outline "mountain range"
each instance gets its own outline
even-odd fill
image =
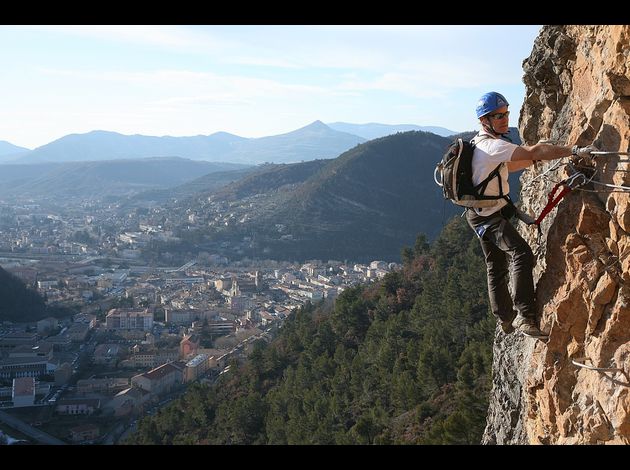
[[[360,136],[368,140],[386,136],[399,132],[404,132],[412,130],[430,132],[445,137],[456,134],[456,132],[442,127],[434,126],[419,126],[411,124],[391,125],[376,123],[358,124],[354,124],[342,122],[327,123],[330,128],[340,131]]]
[[[176,157],[217,162],[233,162],[251,164],[267,162],[293,162],[323,158],[333,158],[349,148],[365,141],[364,138],[331,129],[320,121],[315,121],[309,125],[288,133],[274,136],[248,139],[224,132],[220,132],[206,136],[178,137],[165,136],[161,137],[137,135],[127,135],[106,131],[94,131],[84,134],[71,134],[20,155],[13,163],[28,163],[133,159],[151,157]]]
[[[345,152],[336,159],[322,160],[291,164],[262,166],[245,177],[210,193],[200,193],[187,202],[179,201],[172,208],[173,213],[195,213],[210,220],[214,219],[213,204],[229,204],[230,212],[236,215],[232,221],[217,227],[200,226],[203,242],[225,246],[225,241],[234,246],[241,240],[251,240],[247,246],[241,244],[236,250],[222,253],[231,258],[243,256],[285,260],[326,259],[349,259],[359,261],[370,261],[376,259],[399,260],[401,246],[412,245],[418,233],[422,232],[431,238],[437,235],[446,219],[462,211],[445,200],[433,180],[433,168],[450,143],[450,139],[423,131],[409,131],[372,140]],[[186,249],[191,249],[190,241],[185,241]],[[181,229],[188,224],[183,219]]]
[[[218,246],[232,245],[223,254],[231,258],[242,256],[285,260],[328,259],[349,259],[368,262],[374,259],[399,260],[400,247],[413,244],[418,233],[422,232],[430,239],[435,237],[449,218],[463,210],[443,199],[441,191],[433,182],[433,169],[453,139],[421,131],[408,131],[372,140],[355,147],[336,158],[289,164],[269,164],[246,170],[245,176],[221,187],[217,185],[193,194],[184,190],[191,182],[173,189],[179,198],[171,205],[172,213],[195,213],[198,217],[214,220],[222,215],[213,208],[227,203],[234,216],[232,220],[223,220],[219,226],[200,228],[201,237],[210,242],[204,249],[214,249]],[[518,194],[518,172],[510,176],[512,195]],[[180,232],[185,233],[188,223],[185,219],[180,226]],[[197,188],[204,188],[200,177],[193,185]],[[517,132],[512,132],[514,143],[520,143]],[[474,132],[459,134],[470,139]],[[180,198],[188,195],[192,197],[188,201]],[[247,243],[237,243],[241,240],[251,240]]]
[[[6,141],[0,141],[0,162],[6,160],[14,159],[20,156],[26,152],[31,150],[23,147],[17,146]]]
[[[408,131],[371,140],[353,147],[335,158],[319,158],[297,163],[271,163],[250,167],[173,158],[17,165],[3,165],[0,174],[0,195],[17,197],[74,198],[105,194],[122,197],[124,210],[156,201],[173,217],[174,228],[183,238],[181,250],[189,257],[201,251],[218,251],[232,259],[243,257],[292,260],[318,259],[349,259],[366,262],[375,259],[398,260],[401,246],[412,245],[418,233],[422,232],[430,239],[436,236],[448,218],[462,212],[460,208],[445,200],[433,180],[433,169],[453,139],[422,131]],[[315,123],[302,129],[302,135],[335,132],[322,123]],[[15,178],[16,167],[34,172],[30,177]],[[202,222],[189,227],[188,217],[179,214],[193,214]],[[469,138],[473,132],[459,134]],[[514,131],[515,143],[521,143]],[[270,140],[258,139],[263,145]],[[152,191],[138,194],[144,188]],[[226,202],[230,209],[225,213]]]
[[[6,142],[0,142],[0,156],[4,162],[27,163],[81,161],[94,161],[156,157],[176,157],[217,162],[234,162],[250,164],[257,164],[266,162],[287,163],[335,157],[356,145],[372,139],[402,131],[415,130],[428,130],[439,135],[446,135],[454,132],[438,127],[422,127],[413,125],[353,124],[338,122],[327,125],[318,120],[309,125],[285,134],[256,138],[246,138],[225,132],[187,137],[128,135],[99,130],[83,134],[70,134],[33,150],[15,146]]]
[[[27,164],[7,164],[0,166],[0,197],[9,198],[70,199],[98,199],[109,196],[124,196],[152,189],[162,189],[172,187],[194,179],[200,174],[207,175],[217,172],[228,172],[248,168],[245,164],[218,163],[177,158],[152,158],[106,161]]]

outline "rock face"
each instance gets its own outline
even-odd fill
[[[534,272],[541,328],[551,334],[547,343],[513,334],[506,336],[498,332],[495,339],[493,388],[483,444],[629,444],[630,439],[630,193],[617,186],[630,186],[630,156],[612,155],[590,159],[564,158],[555,170],[550,167],[559,161],[542,163],[524,172],[520,199],[524,210],[533,216],[540,213],[554,184],[581,170],[591,182],[568,194],[543,222],[540,240],[534,228],[520,224],[519,229],[537,254],[537,264]],[[587,145],[593,143],[601,150],[630,151],[630,25],[608,26],[555,26],[542,28],[530,56],[523,63],[527,93],[519,124],[524,145],[532,145],[542,140],[550,140],[563,145]],[[576,365],[575,363],[614,370],[598,371]]]

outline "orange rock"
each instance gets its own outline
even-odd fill
[[[591,192],[576,190],[571,192],[543,222],[540,248],[535,232],[522,226],[518,228],[539,255],[534,272],[542,326],[551,330],[547,343],[528,339],[505,340],[498,337],[495,342],[494,381],[484,442],[547,444],[630,444],[630,387],[612,383],[610,376],[623,383],[627,378],[620,372],[606,374],[574,365],[571,359],[587,357],[582,360],[590,366],[623,369],[630,378],[630,192]],[[603,150],[629,151],[630,145],[630,25],[546,26],[541,29],[530,56],[523,64],[526,91],[518,128],[525,145],[532,145],[546,137],[567,145],[587,145],[593,143]],[[594,181],[614,185],[630,186],[629,166],[621,161],[628,157],[608,156],[593,158]],[[539,214],[554,183],[568,175],[567,170],[554,173],[527,186],[519,198],[525,212]],[[546,162],[524,172],[521,180],[523,184],[538,176],[551,166]],[[593,183],[583,189],[605,190],[610,189]]]

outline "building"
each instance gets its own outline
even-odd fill
[[[381,261],[375,260],[377,261],[372,261],[370,264],[370,269],[374,269],[374,270],[378,269],[383,270],[389,270],[388,263]]]
[[[33,377],[37,378],[44,375],[53,374],[58,364],[51,362],[48,358],[42,357],[18,357],[16,358],[7,358],[0,360],[0,378],[9,379],[24,377]]]
[[[152,303],[156,302],[157,298],[157,292],[155,287],[147,283],[140,283],[131,288],[126,288],[124,296],[126,298],[131,298],[135,299],[137,303],[147,302]]]
[[[73,342],[83,343],[86,340],[90,330],[89,324],[83,323],[72,323],[66,333],[69,339]]]
[[[260,291],[262,288],[262,277],[261,273],[257,271],[253,278],[234,278],[230,291],[231,296],[237,296],[247,294],[253,294]]]
[[[77,381],[77,393],[84,395],[91,393],[117,393],[129,387],[129,379],[123,377],[117,378],[113,378],[91,379],[83,379]]]
[[[177,347],[173,349],[164,349],[148,351],[139,351],[131,355],[127,360],[123,361],[121,365],[123,367],[138,368],[154,368],[160,365],[178,360],[180,355],[180,351]]]
[[[106,272],[99,275],[97,279],[97,287],[103,287],[110,288],[115,285],[120,285],[126,280],[128,276],[128,272],[125,270],[118,270],[111,273]]]
[[[113,344],[104,344],[98,345],[95,349],[93,356],[93,360],[95,364],[108,365],[116,365],[117,361],[123,356],[124,352],[120,345],[111,343]]]
[[[325,274],[325,268],[315,265],[311,263],[305,263],[300,269],[300,271],[306,274],[311,277],[316,277],[316,276],[321,274]]]
[[[28,345],[33,346],[37,341],[37,333],[17,332],[13,332],[7,334],[0,338],[0,350],[11,350],[17,346],[24,345]]]
[[[225,291],[229,292],[231,290],[232,286],[232,281],[231,277],[230,279],[222,278],[224,279],[219,279],[215,280],[214,285],[216,290],[220,292]]]
[[[58,414],[65,415],[91,415],[100,408],[100,400],[92,398],[86,398],[82,399],[66,399],[58,401],[55,409]]]
[[[180,358],[184,359],[188,357],[192,354],[196,354],[198,349],[199,349],[200,339],[198,335],[192,334],[194,335],[185,335],[180,342]]]
[[[189,324],[196,320],[211,319],[216,313],[208,310],[192,309],[177,309],[165,308],[165,322],[175,324]]]
[[[260,315],[260,321],[262,326],[265,326],[275,321],[276,317],[272,313],[265,311],[261,311],[259,315]]]
[[[14,348],[9,352],[8,357],[11,358],[45,358],[51,360],[53,356],[53,345],[49,343],[41,341],[32,346],[28,345],[21,345]]]
[[[48,343],[52,345],[55,351],[62,351],[69,350],[72,346],[71,337],[63,332],[54,336],[50,336],[46,338],[43,342]]]
[[[59,281],[57,280],[40,280],[42,281],[37,281],[37,286],[39,290],[44,290],[53,288],[58,286]]]
[[[92,442],[100,437],[100,433],[98,425],[90,423],[86,423],[88,424],[84,424],[70,428],[70,440],[74,443],[83,443]]]
[[[33,406],[35,398],[35,379],[32,377],[13,378],[12,394],[13,406],[18,407]]]
[[[91,329],[95,328],[97,323],[97,319],[95,315],[87,313],[79,313],[74,316],[73,321],[75,323],[80,323],[87,324],[89,328],[90,329]]]
[[[105,410],[111,413],[116,417],[125,416],[131,413],[141,413],[146,403],[151,399],[151,394],[139,388],[133,387],[129,387],[116,394],[113,399],[108,402],[104,407]]]
[[[47,334],[51,332],[57,328],[58,324],[58,320],[53,317],[48,317],[41,320],[37,321],[37,333],[41,335]]]
[[[234,312],[241,313],[248,309],[252,308],[253,304],[251,300],[247,297],[238,295],[239,296],[233,296],[229,297],[228,304],[230,310]]]
[[[234,321],[230,320],[215,320],[217,321],[212,321],[208,323],[208,331],[212,334],[227,335],[236,331],[236,325]]]
[[[204,283],[204,278],[202,277],[184,277],[180,278],[167,278],[166,281],[166,285],[169,286],[175,285],[179,284],[190,285],[198,283]]]
[[[184,381],[189,382],[195,380],[208,370],[210,368],[211,364],[210,356],[207,354],[198,354],[192,359],[186,363],[186,367],[184,371]]]
[[[173,362],[158,367],[148,372],[134,376],[131,380],[132,385],[154,395],[159,395],[170,391],[183,382],[183,368],[181,363]]]
[[[148,309],[139,310],[116,308],[109,311],[106,317],[106,328],[112,330],[137,330],[150,331],[153,327],[153,313],[148,311]]]

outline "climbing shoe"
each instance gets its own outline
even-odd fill
[[[519,315],[512,324],[513,327],[525,336],[534,338],[543,339],[548,338],[548,334],[544,333],[540,330],[536,324],[535,319],[530,317],[523,317]]]
[[[515,319],[517,312],[513,310],[512,310],[508,318],[504,319],[498,319],[498,321],[504,334],[508,334],[512,333],[515,329],[512,324],[514,319]]]

